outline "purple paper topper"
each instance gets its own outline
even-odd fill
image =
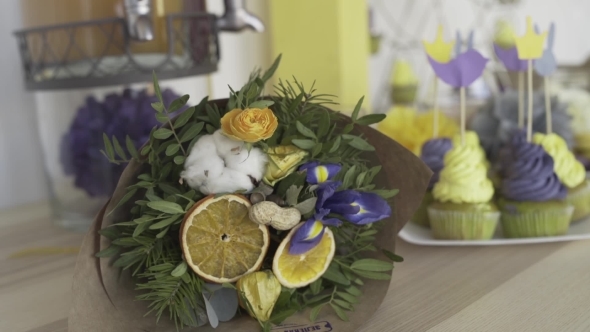
[[[461,33],[458,29],[456,32],[455,53],[457,57],[462,51],[462,47],[463,41]],[[474,30],[471,30],[468,35],[468,37],[466,41],[465,40],[466,47],[466,51],[473,49]]]
[[[557,68],[557,65],[555,57],[553,53],[553,48],[555,28],[554,22],[550,24],[547,39],[547,46],[543,53],[542,57],[534,61],[534,68],[537,73],[542,76],[549,76],[554,73]],[[536,25],[534,30],[538,31],[538,27]]]
[[[496,55],[507,69],[510,71],[525,71],[528,69],[527,60],[520,60],[518,57],[517,47],[513,47],[508,49],[506,49],[494,43],[494,48]]]
[[[468,86],[481,76],[488,60],[481,55],[476,49],[472,49],[460,54],[448,63],[440,63],[434,60],[430,56],[428,59],[437,76],[446,83],[456,88]]]

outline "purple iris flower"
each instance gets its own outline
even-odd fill
[[[129,157],[126,145],[126,134],[130,137],[135,147],[138,148],[148,140],[151,129],[159,124],[155,118],[155,112],[150,104],[158,100],[155,96],[148,94],[145,90],[141,91],[126,89],[121,93],[108,94],[101,102],[91,95],[87,98],[85,104],[78,109],[68,131],[63,137],[60,148],[60,158],[65,174],[73,176],[75,186],[83,190],[91,197],[110,196],[115,188],[119,178],[126,165],[122,164],[118,165],[112,164],[99,151],[104,148],[103,137],[103,132],[110,138],[115,136]],[[179,96],[169,89],[162,91],[164,101],[167,105]]]
[[[360,192],[352,190],[343,190],[335,193],[324,202],[323,207],[333,213],[341,215],[354,224],[359,225],[363,225],[375,222],[386,218],[391,215],[391,208],[387,202],[377,194],[372,193]]]
[[[312,184],[320,184],[325,183],[335,177],[341,169],[341,165],[337,164],[321,164],[316,161],[312,161],[300,166],[299,171],[307,171],[307,175],[306,179],[307,183]]]
[[[337,188],[338,189],[342,184],[343,183],[339,181],[333,182],[334,181],[329,181],[319,186],[316,192],[317,195],[316,210],[318,210],[322,209],[327,199],[333,196]]]
[[[325,231],[326,225],[335,226],[341,225],[342,221],[335,218],[325,218],[331,211],[324,209],[320,209],[314,216],[306,221],[294,234],[290,241],[289,254],[296,255],[304,254],[318,245],[322,238]]]

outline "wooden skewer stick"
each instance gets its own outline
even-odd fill
[[[439,114],[438,93],[438,77],[435,77],[433,91],[434,95],[433,110],[433,138],[437,138],[439,133]]]
[[[527,89],[528,97],[528,116],[527,137],[527,141],[530,142],[532,141],[532,128],[533,120],[532,122],[533,112],[533,86],[532,88],[533,80],[532,81],[533,68],[532,59],[528,59],[528,85]]]
[[[460,113],[461,119],[460,117],[461,123],[461,143],[464,147],[465,143],[465,137],[466,117],[466,94],[465,87],[461,87],[460,90]]]
[[[550,94],[549,79],[546,75],[544,78],[545,96],[546,119],[546,130],[547,134],[551,134],[552,132],[552,122],[551,105]]]
[[[524,82],[525,84],[524,77],[524,72],[519,70],[518,75],[518,128],[523,129],[525,125],[524,124]]]

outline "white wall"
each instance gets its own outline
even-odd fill
[[[71,183],[62,176],[57,153],[59,139],[68,126],[73,113],[83,102],[86,95],[91,93],[100,96],[121,88],[113,87],[53,92],[26,92],[23,87],[22,75],[16,42],[11,32],[21,27],[19,0],[3,0],[3,9],[0,13],[0,44],[5,46],[6,50],[0,53],[0,78],[1,94],[3,101],[0,107],[0,209],[47,199],[48,195],[43,166],[42,150],[39,141],[39,132],[44,147],[47,164],[47,172],[60,180],[56,188],[62,195],[66,192],[73,196],[79,194],[71,189]],[[209,93],[212,98],[223,98],[228,96],[229,91],[227,84],[237,89],[246,81],[251,70],[256,67],[267,67],[269,63],[267,41],[267,33],[259,34],[249,31],[238,34],[223,33],[220,40],[221,48],[221,61],[218,72],[208,77],[198,77],[161,81],[162,86],[170,87],[180,94],[190,94],[193,101],[198,101]],[[250,0],[247,7],[264,21],[267,16],[266,0]],[[216,0],[209,0],[210,11],[220,14],[223,2]],[[43,125],[37,131],[36,120],[36,112]]]
[[[461,30],[464,36],[471,29],[475,29],[475,41],[477,49],[489,57],[496,19],[503,18],[513,23],[517,33],[522,34],[525,28],[525,19],[528,14],[544,30],[552,20],[556,25],[555,55],[560,64],[578,64],[584,62],[590,53],[590,41],[585,37],[590,25],[586,14],[590,12],[590,0],[520,0],[510,4],[501,5],[500,1],[446,0],[367,0],[375,10],[376,27],[383,35],[383,46],[380,52],[372,57],[370,64],[370,88],[373,104],[378,112],[386,110],[389,105],[388,85],[393,59],[400,57],[408,60],[413,64],[422,84],[419,93],[421,98],[426,98],[432,77],[432,72],[426,61],[426,57],[420,40],[431,40],[435,37],[437,25],[443,24],[447,40],[454,37],[456,30]]]
[[[3,0],[3,5],[0,14],[0,45],[4,45],[0,55],[0,97],[2,101],[0,108],[0,208],[8,207],[26,202],[37,201],[46,198],[46,187],[42,165],[41,152],[38,142],[35,118],[35,106],[34,95],[24,90],[16,39],[12,36],[12,31],[21,26],[18,0]]]

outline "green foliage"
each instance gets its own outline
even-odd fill
[[[220,128],[222,116],[230,109],[252,107],[271,107],[279,121],[279,126],[272,138],[254,145],[264,150],[278,145],[293,144],[309,152],[308,159],[341,164],[343,169],[335,179],[343,182],[342,188],[376,193],[387,199],[397,194],[397,190],[376,189],[375,178],[381,170],[381,166],[369,167],[362,154],[375,150],[363,137],[352,133],[355,126],[373,124],[383,119],[382,115],[359,116],[363,98],[360,99],[352,114],[353,123],[345,124],[343,115],[329,111],[327,106],[335,104],[330,95],[317,94],[313,84],[309,89],[294,78],[291,82],[280,80],[275,88],[276,96],[262,98],[266,83],[276,70],[280,61],[280,56],[266,72],[255,71],[245,85],[237,92],[232,89],[226,110],[221,110],[205,98],[172,120],[170,114],[186,105],[189,99],[188,95],[182,96],[168,105],[164,105],[157,77],[153,75],[154,91],[159,100],[152,105],[157,120],[165,126],[151,130],[149,142],[138,152],[128,136],[125,141],[127,154],[116,138],[103,137],[105,147],[102,152],[111,162],[121,163],[133,158],[143,163],[141,172],[114,209],[129,208],[128,218],[100,231],[101,235],[111,240],[111,245],[95,255],[99,257],[112,257],[114,266],[131,271],[141,292],[137,299],[149,302],[149,309],[159,319],[164,315],[174,321],[178,328],[197,325],[196,318],[205,312],[202,296],[204,281],[190,269],[184,261],[178,241],[180,228],[184,215],[204,195],[178,182],[187,153],[199,138]],[[335,237],[337,253],[325,274],[310,286],[299,289],[283,289],[268,322],[260,322],[261,328],[269,331],[271,327],[306,307],[311,308],[310,319],[315,320],[323,310],[333,310],[342,320],[348,320],[348,312],[353,310],[362,294],[363,278],[387,280],[394,262],[402,261],[400,257],[385,250],[380,251],[390,260],[366,259],[366,253],[379,250],[374,246],[380,223],[358,226],[345,221],[341,227],[331,227]],[[305,173],[295,172],[279,182],[273,192],[299,210],[305,218],[312,215],[315,207],[317,186],[310,186],[305,183]],[[278,242],[287,235],[286,231],[276,235]],[[271,268],[267,260],[263,268]],[[231,283],[222,286],[233,288]]]

